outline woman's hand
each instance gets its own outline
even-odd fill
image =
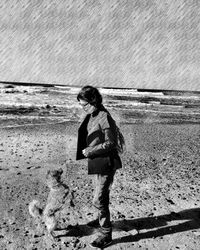
[[[82,154],[87,158],[88,157],[90,152],[90,148],[88,147],[82,150]]]

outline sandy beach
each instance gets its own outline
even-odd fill
[[[22,119],[22,114],[13,115],[4,113],[1,117],[0,168],[1,179],[0,184],[0,249],[6,250],[17,250],[26,249],[30,250],[57,249],[90,249],[88,244],[95,236],[96,231],[86,226],[86,223],[94,217],[95,211],[91,204],[92,190],[92,179],[87,174],[87,161],[75,161],[77,129],[81,120],[66,119],[56,116],[50,121],[48,116],[39,123],[41,117],[35,115],[36,123],[31,117]],[[126,141],[126,149],[122,156],[123,168],[117,172],[111,193],[111,214],[113,226],[113,244],[106,249],[135,249],[166,250],[185,249],[198,250],[200,243],[200,185],[199,181],[200,175],[199,167],[200,163],[200,127],[198,122],[156,122],[151,115],[151,119],[145,118],[145,122],[121,122],[120,125]],[[40,200],[44,206],[49,191],[45,182],[46,170],[61,167],[64,171],[63,180],[75,193],[75,208],[66,203],[64,210],[60,213],[58,218],[60,229],[56,231],[58,241],[53,241],[46,235],[45,231],[38,228],[34,220],[28,213],[28,203],[34,199]],[[126,117],[119,111],[113,114],[117,117]],[[67,230],[69,225],[73,226],[71,230]],[[194,116],[199,113],[196,110]]]

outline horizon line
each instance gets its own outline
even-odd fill
[[[191,90],[182,90],[164,89],[159,89],[141,88],[133,88],[127,87],[123,88],[117,87],[98,87],[96,88],[109,89],[118,89],[131,90],[135,90],[139,92],[173,92],[190,93],[196,93],[200,94],[200,91]],[[61,86],[59,87],[80,88],[83,86],[75,85],[57,84],[38,83],[27,82],[23,82],[7,81],[6,81],[0,81],[0,84],[5,84],[30,86],[35,86],[52,87]]]

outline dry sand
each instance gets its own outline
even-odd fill
[[[0,90],[0,184],[0,250],[15,250],[86,249],[90,249],[87,243],[95,237],[96,231],[87,227],[86,223],[95,216],[95,211],[92,207],[91,202],[93,189],[92,184],[92,178],[87,175],[87,161],[75,161],[77,131],[81,116],[81,110],[77,103],[76,96],[78,89],[74,88],[60,89],[56,87],[15,86],[1,85]],[[135,91],[102,90],[106,106],[113,114],[116,120],[121,122],[121,128],[126,140],[126,150],[122,156],[123,168],[117,172],[111,193],[111,202],[110,206],[113,226],[113,243],[108,249],[176,250],[198,250],[200,243],[200,161],[199,157],[200,153],[200,97],[199,93],[139,93]],[[28,203],[34,199],[39,199],[44,206],[49,191],[45,183],[45,175],[48,169],[62,167],[64,171],[63,180],[75,193],[75,207],[71,207],[68,203],[58,217],[60,229],[56,232],[58,241],[54,242],[46,235],[46,231],[37,226],[36,221],[28,214]],[[69,225],[74,226],[68,231]]]
[[[91,205],[92,189],[92,180],[87,174],[86,161],[75,161],[77,122],[64,122],[57,124],[29,125],[1,128],[0,157],[0,172],[1,176],[0,185],[0,249],[4,250],[27,249],[31,250],[58,249],[90,249],[88,242],[95,237],[95,231],[87,227],[86,223],[94,217],[94,210]],[[113,244],[107,249],[132,249],[169,250],[176,249],[187,250],[191,249],[198,250],[200,245],[200,172],[199,168],[200,134],[200,124],[179,124],[175,125],[165,124],[122,124],[121,128],[126,140],[126,151],[122,156],[123,168],[117,172],[111,193],[111,202],[110,206],[114,230],[113,235]],[[68,203],[59,216],[59,225],[63,230],[57,231],[58,241],[54,242],[37,226],[34,220],[28,213],[28,203],[34,199],[38,199],[44,204],[48,194],[48,189],[45,184],[45,174],[47,170],[56,167],[62,167],[64,171],[63,179],[75,192],[75,208],[70,207]],[[74,226],[70,232],[64,230],[69,224]]]

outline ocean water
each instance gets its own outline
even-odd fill
[[[182,123],[200,123],[200,93],[196,92],[160,91],[129,89],[119,89],[99,88],[100,91],[103,97],[103,102],[106,108],[111,112],[117,123]],[[80,122],[83,118],[84,114],[79,105],[76,97],[81,87],[57,86],[29,86],[6,84],[0,84],[0,126],[10,126],[27,124],[63,122],[68,121]]]

